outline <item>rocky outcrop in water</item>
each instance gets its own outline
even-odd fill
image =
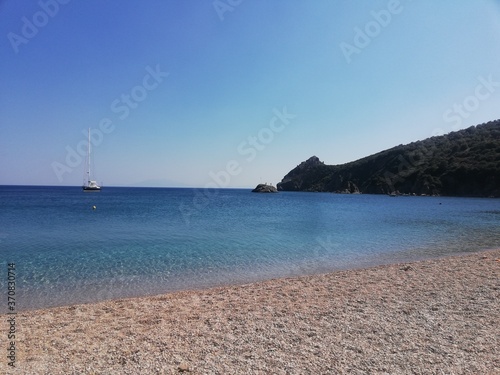
[[[277,188],[271,185],[265,184],[258,184],[256,188],[252,190],[252,192],[261,193],[276,193],[278,192]]]

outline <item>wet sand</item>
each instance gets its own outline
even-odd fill
[[[8,327],[7,316],[2,314],[2,355],[0,361],[0,373],[27,374],[297,374],[500,374],[500,249],[462,256],[300,277],[273,280],[251,284],[169,294],[23,312],[16,315],[16,369],[9,368],[6,356]]]

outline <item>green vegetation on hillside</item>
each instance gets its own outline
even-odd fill
[[[462,196],[500,196],[500,119],[445,135],[433,137],[406,145],[401,145],[349,163],[340,165],[326,165],[314,156],[302,163],[287,174],[278,185],[278,190],[291,191],[314,191],[347,193],[400,194]]]

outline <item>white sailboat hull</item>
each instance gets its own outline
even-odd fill
[[[83,188],[84,191],[100,191],[101,189],[100,185],[99,187],[96,181],[88,181],[87,185],[84,185]]]

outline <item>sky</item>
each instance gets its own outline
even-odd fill
[[[88,128],[92,128],[92,174],[103,186],[252,187],[259,183],[277,183],[296,165],[314,155],[327,164],[342,164],[396,146],[480,124],[500,117],[500,1],[404,0],[363,1],[345,0],[107,0],[46,0],[34,1],[0,0],[0,184],[80,186],[83,182]]]

